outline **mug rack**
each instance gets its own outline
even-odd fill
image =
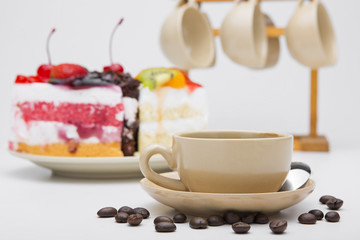
[[[310,93],[310,127],[308,135],[294,136],[294,150],[303,151],[329,151],[329,143],[325,136],[318,135],[317,130],[317,116],[318,108],[317,104],[318,98],[318,69],[310,69],[310,78],[311,84]],[[276,38],[285,35],[285,28],[280,28],[272,26],[267,26],[267,36],[271,38]],[[207,2],[230,2],[234,0],[196,0],[200,7],[202,3]],[[260,0],[258,1],[268,2],[295,1],[297,0]],[[213,33],[215,37],[219,35],[219,29],[213,29]]]

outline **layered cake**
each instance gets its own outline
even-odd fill
[[[172,136],[175,132],[194,130],[200,130],[206,128],[207,120],[207,102],[205,90],[202,86],[190,80],[186,73],[178,69],[170,68],[151,68],[143,71],[136,77],[141,83],[139,102],[139,120],[140,118],[138,148],[140,152],[146,146],[152,143],[158,143],[168,146],[172,146]]]
[[[104,72],[89,72],[84,67],[74,64],[59,64],[43,72],[39,68],[37,76],[18,76],[15,82],[13,104],[13,110],[14,122],[12,131],[13,135],[9,144],[11,150],[33,154],[55,156],[132,156],[149,144],[158,143],[171,146],[173,134],[180,131],[196,130],[205,129],[207,121],[207,103],[204,87],[191,81],[185,73],[178,69],[164,68],[153,68],[144,70],[134,79],[127,73],[123,73],[123,69],[111,68],[104,68]]]
[[[38,70],[38,75],[30,77],[18,76],[15,82],[13,104],[14,118],[13,135],[9,145],[10,149],[33,154],[56,156],[114,156],[133,155],[136,150],[136,138],[138,125],[137,100],[139,93],[139,82],[133,79],[127,74],[109,69],[101,73],[95,72],[89,73],[84,67],[74,64],[61,64],[56,66],[52,66],[49,72],[43,73]]]

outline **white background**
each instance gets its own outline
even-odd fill
[[[47,62],[45,44],[48,33],[55,26],[57,30],[51,41],[51,53],[54,64],[69,62],[83,65],[90,70],[101,70],[104,65],[109,65],[108,46],[110,32],[122,16],[126,19],[115,35],[113,53],[115,61],[124,65],[125,69],[134,76],[145,67],[170,67],[173,65],[162,54],[159,44],[159,34],[162,23],[175,6],[175,0],[104,0],[100,1],[72,0],[0,0],[0,74],[1,84],[0,103],[2,115],[0,119],[1,132],[0,137],[0,144],[3,168],[9,161],[20,161],[9,157],[6,152],[9,124],[10,98],[12,86],[17,74],[33,75],[39,65]],[[260,71],[251,70],[230,61],[223,53],[219,40],[216,39],[217,60],[214,68],[194,70],[189,74],[192,79],[204,85],[207,90],[210,109],[209,127],[289,132],[296,134],[306,134],[309,128],[310,70],[295,61],[288,53],[285,39],[281,37],[281,54],[279,62],[274,68]],[[339,60],[336,66],[319,70],[319,104],[318,127],[319,133],[328,137],[333,154],[330,169],[336,169],[336,164],[342,165],[344,171],[342,176],[346,175],[344,164],[355,164],[358,154],[345,161],[338,152],[359,148],[360,140],[360,107],[360,52],[359,15],[360,1],[323,0],[333,22],[339,49]],[[285,27],[296,5],[294,1],[261,3],[262,10],[271,16],[278,27]],[[44,193],[60,180],[47,181],[41,178],[46,172],[30,165],[22,173],[20,168],[26,163],[18,163],[11,169],[18,173],[10,176],[20,186],[29,179],[36,180],[45,181]],[[202,8],[208,15],[213,26],[218,27],[226,14],[232,8],[232,3],[204,3]],[[23,198],[18,195],[12,199],[12,208],[17,204],[18,221],[31,221],[32,215],[21,216]],[[321,157],[326,168],[326,155],[315,155],[304,156]],[[91,184],[81,182],[77,184],[91,189]],[[103,184],[109,189],[116,186]],[[103,206],[100,202],[94,208]],[[60,195],[60,191],[51,193]],[[48,214],[55,218],[54,213]],[[5,173],[8,169],[2,168]],[[14,223],[16,218],[11,218]]]

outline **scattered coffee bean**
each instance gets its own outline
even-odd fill
[[[326,213],[325,218],[328,222],[338,222],[340,219],[340,215],[336,212],[331,211],[331,212]]]
[[[118,212],[115,216],[115,218],[116,222],[121,223],[127,223],[127,220],[129,216],[127,213],[123,212]]]
[[[140,214],[132,214],[128,216],[127,222],[132,226],[137,226],[142,222],[143,218],[144,217]]]
[[[226,212],[224,216],[224,219],[226,223],[231,224],[236,223],[234,222],[239,222],[241,220],[239,215],[238,214],[238,213],[231,211],[227,212]]]
[[[327,204],[325,203],[331,199],[337,199],[333,196],[329,195],[325,195],[323,196],[318,200],[323,204]]]
[[[301,214],[298,218],[298,221],[302,224],[315,224],[317,220],[316,216],[310,213],[305,213]]]
[[[208,220],[208,225],[211,226],[220,226],[225,224],[225,221],[223,217],[219,215],[213,215],[209,217],[208,216],[207,222]]]
[[[126,206],[121,207],[118,211],[119,212],[124,212],[130,215],[135,213],[133,208]]]
[[[242,233],[240,234],[246,233],[250,230],[251,226],[249,224],[242,222],[237,222],[233,224],[232,223],[232,228],[235,233]]]
[[[343,200],[335,198],[336,199],[331,199],[326,202],[326,204],[329,208],[329,209],[333,210],[337,210],[341,208],[343,204]]]
[[[140,207],[135,208],[133,209],[134,213],[137,213],[142,215],[144,219],[148,218],[150,215],[149,211],[147,209]]]
[[[280,234],[284,232],[286,230],[287,226],[287,221],[282,219],[276,219],[278,220],[274,220],[270,222],[269,226],[272,232],[276,234]]]
[[[260,213],[256,215],[255,218],[254,222],[260,224],[265,224],[269,223],[269,219],[267,215]]]
[[[105,207],[101,209],[97,212],[97,215],[102,218],[110,217],[114,217],[117,213],[117,210],[115,208],[111,207]]]
[[[316,218],[318,220],[323,220],[321,219],[325,216],[324,215],[322,211],[317,209],[312,209],[314,210],[310,210],[309,213],[313,214]]]
[[[187,219],[187,216],[185,214],[181,213],[178,213],[174,215],[173,218],[173,222],[178,223],[185,223]]]
[[[174,223],[170,222],[160,222],[155,225],[155,230],[158,232],[174,232],[176,229],[176,225]]]
[[[203,229],[207,228],[208,224],[207,220],[201,217],[195,217],[191,219],[189,224],[191,228],[196,229]]]
[[[161,222],[169,222],[173,223],[173,221],[170,217],[164,216],[159,216],[155,218],[153,222],[154,222],[155,225]]]
[[[253,214],[249,214],[247,215],[242,217],[241,220],[243,222],[249,224],[254,223],[255,217],[257,215]]]

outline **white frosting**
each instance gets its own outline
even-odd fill
[[[62,122],[44,121],[32,121],[27,123],[20,117],[15,117],[15,124],[13,128],[13,133],[12,140],[16,142],[23,142],[29,145],[42,145],[60,142],[64,142],[64,139],[59,137],[59,131],[63,131],[67,138],[76,140],[81,142],[88,143],[98,143],[102,141],[94,136],[84,139],[80,139],[77,129],[75,125],[60,123]],[[110,142],[115,141],[120,141],[120,137],[121,131],[118,127],[110,126],[102,126],[103,133],[102,138],[103,138]]]
[[[124,97],[123,99],[123,103],[124,107],[125,118],[127,121],[127,125],[131,126],[130,125],[136,120],[136,115],[138,111],[138,103],[137,99],[128,97]]]
[[[201,87],[196,88],[194,91],[189,93],[186,88],[177,89],[170,87],[163,87],[160,91],[165,91],[165,95],[163,99],[162,106],[162,110],[165,111],[169,109],[181,106],[187,104],[201,113],[202,113],[206,116],[208,111],[207,106],[207,98],[205,89]],[[155,91],[150,91],[147,87],[143,87],[140,91],[139,105],[148,104],[152,105],[154,109],[158,109],[158,104],[159,98]]]
[[[20,103],[28,101],[33,102],[43,101],[46,102],[52,102],[56,105],[62,102],[77,103],[100,104],[114,106],[122,102],[122,92],[120,87],[115,85],[90,87],[82,89],[74,89],[68,86],[60,85],[55,85],[43,83],[34,83],[30,84],[15,84],[14,89],[14,99],[15,103]]]
[[[139,105],[143,104],[141,103],[146,103],[151,105],[155,107],[153,108],[157,108],[158,101],[157,96],[154,91],[150,91],[148,87],[141,87],[140,90],[139,101]]]
[[[161,125],[161,129],[170,135],[172,135],[178,132],[186,131],[197,130],[205,129],[207,124],[205,119],[202,117],[199,117],[195,118],[186,118],[174,120],[165,120],[160,123]],[[157,122],[142,122],[144,123],[140,123],[139,130],[141,134],[145,134],[150,136],[154,136],[158,133],[159,127],[159,123]]]

